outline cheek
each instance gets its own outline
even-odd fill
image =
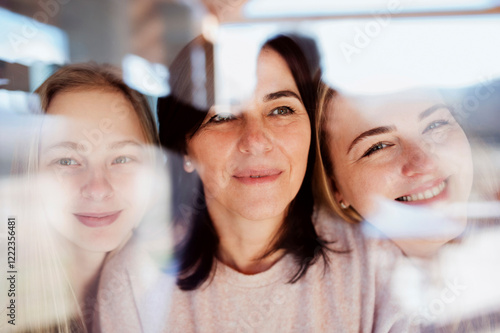
[[[80,194],[82,181],[84,181],[82,175],[62,170],[50,170],[40,175],[40,189],[49,189],[50,195],[44,196],[43,200],[55,203],[60,206],[76,197]]]
[[[455,189],[457,197],[461,200],[467,200],[470,194],[473,180],[473,168],[472,155],[470,145],[464,133],[462,132],[455,135],[447,140],[447,144],[442,145],[437,155],[439,156],[442,162],[443,168],[447,174],[456,175],[455,179],[459,180],[456,183],[457,188]]]
[[[227,135],[219,135],[215,136],[201,136],[192,140],[188,146],[189,156],[193,161],[195,169],[202,181],[206,194],[210,193],[212,196],[216,196],[220,189],[225,187],[229,180],[228,170],[230,169],[231,160],[230,156],[233,150],[232,145],[235,142],[229,139]]]
[[[206,150],[208,151],[203,151],[193,157],[194,162],[196,171],[204,183],[207,181],[213,182],[220,177],[221,173],[222,175],[226,169],[226,158],[222,155],[227,153],[223,151],[215,152],[217,151]]]
[[[149,176],[142,172],[137,171],[137,172],[111,174],[108,179],[109,184],[113,190],[114,197],[125,202],[130,203],[134,206],[149,198],[149,190],[151,187],[151,180]]]
[[[305,140],[302,142],[300,142],[296,144],[293,148],[288,151],[289,156],[290,155],[293,162],[291,167],[294,168],[294,167],[304,172],[304,174],[307,168],[307,167],[310,144],[310,140]]]
[[[292,162],[292,167],[305,171],[307,167],[308,157],[311,141],[311,133],[309,124],[301,124],[300,126],[284,128],[273,136],[279,140],[279,145],[286,156],[287,155]]]
[[[445,172],[452,173],[457,173],[472,174],[472,158],[470,145],[464,133],[460,130],[448,135],[447,140],[440,144],[435,144],[435,156],[440,160]]]
[[[398,188],[398,173],[396,169],[388,165],[383,166],[348,166],[345,173],[337,181],[340,190],[346,200],[364,217],[376,209],[376,203],[377,197],[387,198],[391,200],[395,198]]]
[[[471,165],[472,161],[471,150],[469,142],[465,135],[466,134],[460,133],[458,134],[457,134],[456,138],[452,140],[453,145],[450,150],[451,153],[451,149],[453,150],[453,154],[457,157],[458,162],[465,165]]]

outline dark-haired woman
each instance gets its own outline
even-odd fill
[[[213,103],[213,69],[212,46],[203,39],[197,39],[186,47],[171,67],[171,95],[159,100],[160,140],[165,147],[180,155],[169,158],[173,171],[174,222],[178,244],[176,255],[177,268],[175,276],[166,274],[160,283],[144,283],[143,272],[135,272],[137,280],[121,278],[135,274],[130,270],[121,275],[120,270],[133,256],[117,255],[114,270],[103,273],[125,282],[119,298],[111,298],[106,306],[99,306],[101,330],[121,332],[120,327],[151,332],[371,332],[405,331],[404,322],[392,305],[386,272],[394,265],[389,256],[391,250],[374,241],[364,241],[358,225],[335,223],[326,216],[313,213],[312,174],[315,157],[314,119],[319,62],[317,56],[305,56],[304,47],[313,55],[314,41],[296,36],[278,36],[266,42],[258,55],[256,71],[256,85],[251,98],[223,108]],[[199,70],[199,63],[190,63],[194,59],[203,59],[206,81],[192,81],[194,71]]]
[[[184,172],[200,176],[201,190],[188,189],[187,203],[177,202],[177,222],[183,227],[185,235],[180,243],[178,252],[179,270],[166,326],[170,332],[224,332],[257,331],[261,332],[324,331],[355,332],[388,331],[403,323],[397,321],[398,312],[391,307],[389,294],[384,287],[386,277],[375,263],[378,256],[386,258],[391,249],[381,248],[378,243],[364,242],[357,226],[318,222],[315,229],[311,181],[315,155],[314,116],[318,75],[318,57],[306,57],[302,48],[315,46],[311,40],[295,36],[278,36],[265,43],[258,56],[255,89],[251,98],[229,107],[212,106],[208,95],[206,111],[196,107],[189,97],[196,95],[196,86],[191,80],[190,52],[205,50],[208,79],[213,73],[210,45],[201,39],[196,40],[183,51],[172,69],[172,96],[159,101],[160,137],[163,145],[181,154]],[[189,183],[183,173],[177,190]]]

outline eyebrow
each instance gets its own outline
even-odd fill
[[[74,150],[76,151],[83,148],[83,145],[79,144],[75,142],[67,141],[63,141],[65,142],[60,142],[53,145],[44,150],[44,152],[50,150],[62,148]],[[141,144],[135,141],[131,140],[123,140],[125,141],[120,141],[112,143],[108,145],[108,149],[115,150],[119,149],[125,146],[130,145],[136,146],[140,148],[142,148]]]
[[[66,141],[64,142],[60,142],[51,146],[47,147],[44,151],[45,152],[49,150],[61,148],[76,150],[82,145],[80,145],[74,142]]]
[[[302,100],[299,95],[298,95],[294,92],[290,90],[283,90],[281,91],[280,91],[268,94],[263,98],[263,101],[266,102],[272,101],[283,97],[292,97],[298,99],[301,103],[302,101]]]
[[[123,140],[125,141],[121,141],[113,143],[108,146],[108,148],[114,150],[119,149],[125,146],[130,145],[136,146],[140,148],[141,148],[144,146],[139,143],[133,140]]]
[[[429,116],[436,111],[440,109],[444,108],[449,110],[450,108],[448,105],[444,104],[440,103],[442,104],[437,104],[423,111],[419,116],[419,120],[423,120],[425,118]]]
[[[397,128],[394,126],[381,126],[383,127],[379,127],[371,129],[362,133],[355,138],[350,145],[347,152],[348,154],[354,146],[362,140],[370,136],[373,136],[388,133],[393,131]]]

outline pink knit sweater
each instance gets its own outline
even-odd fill
[[[182,291],[174,285],[174,276],[158,275],[146,288],[136,268],[132,269],[134,259],[132,251],[126,249],[110,261],[103,274],[101,288],[105,289],[107,278],[125,276],[129,284],[114,301],[108,301],[108,306],[99,305],[97,326],[105,332],[249,332],[402,332],[408,329],[406,320],[393,302],[389,289],[392,269],[400,256],[400,251],[389,242],[363,239],[359,226],[332,219],[322,212],[317,218],[317,229],[320,236],[327,241],[335,241],[330,247],[339,250],[349,250],[348,253],[328,253],[329,263],[326,267],[322,260],[318,260],[299,281],[293,284],[288,282],[297,267],[291,255],[286,255],[267,271],[253,275],[242,274],[217,261],[214,277],[195,291]]]

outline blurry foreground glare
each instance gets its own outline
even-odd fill
[[[230,105],[243,101],[251,96],[256,84],[257,59],[259,54],[260,49],[267,39],[273,37],[283,29],[287,30],[292,29],[295,24],[289,23],[285,24],[268,23],[262,24],[222,25],[218,32],[218,40],[215,46],[215,55],[214,62],[215,72],[216,104],[223,105],[223,104]]]
[[[414,322],[426,326],[435,325],[439,326],[452,325],[457,322],[477,319],[486,314],[497,313],[500,305],[500,290],[497,283],[500,278],[500,269],[497,264],[500,247],[500,231],[498,227],[475,234],[456,246],[450,246],[443,249],[434,268],[422,261],[423,267],[431,268],[430,271],[420,270],[415,261],[411,260],[404,262],[396,269],[392,286],[393,291]]]
[[[213,15],[209,14],[204,17],[202,23],[202,34],[205,39],[213,43],[216,41],[217,30],[219,25],[219,23],[217,17]]]
[[[432,239],[447,238],[452,235],[457,236],[463,231],[464,227],[461,222],[464,216],[455,216],[451,214],[462,211],[465,214],[464,208],[466,203],[452,205],[453,208],[439,210],[431,209],[425,207],[408,205],[385,199],[379,199],[377,202],[377,211],[366,218],[367,221],[385,234],[389,239],[401,239],[424,238]],[[367,227],[365,232],[370,233],[371,228]],[[455,221],[456,218],[459,222]]]
[[[164,96],[170,94],[170,88],[168,84],[168,79],[169,75],[168,70],[164,65],[157,63],[153,64],[142,58],[135,55],[129,54],[124,57],[122,62],[124,81],[131,87],[146,95],[157,96]]]

